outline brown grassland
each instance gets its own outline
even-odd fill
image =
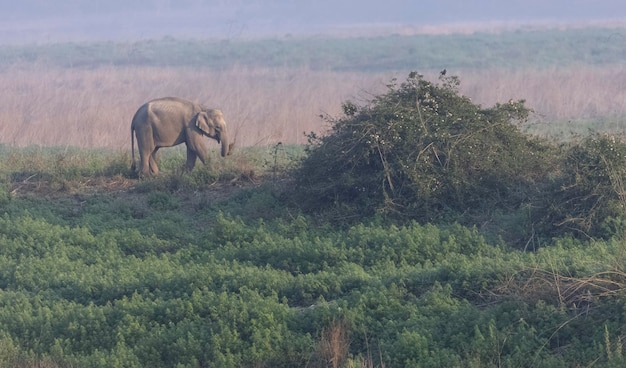
[[[408,71],[380,73],[319,71],[307,69],[271,68],[234,66],[224,71],[186,67],[120,67],[70,68],[48,67],[44,64],[23,64],[0,70],[0,83],[3,87],[0,98],[0,143],[12,146],[67,146],[130,149],[130,121],[137,108],[148,99],[165,96],[178,96],[223,109],[237,146],[271,145],[279,142],[300,144],[306,142],[305,132],[323,132],[326,127],[319,115],[339,116],[342,102],[348,99],[362,104],[384,89],[392,78],[404,79]],[[626,67],[619,65],[603,66],[574,66],[558,68],[508,70],[504,69],[464,70],[449,70],[450,74],[459,75],[461,82],[461,92],[484,106],[513,99],[525,99],[535,113],[532,119],[540,134],[563,134],[564,130],[584,131],[592,120],[595,129],[624,133],[620,120],[626,113]],[[436,80],[438,71],[421,71],[428,79]]]

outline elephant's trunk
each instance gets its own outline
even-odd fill
[[[227,132],[222,132],[220,136],[221,146],[221,156],[224,157],[230,154],[229,149],[230,148],[229,143],[229,139],[227,134],[225,133]]]

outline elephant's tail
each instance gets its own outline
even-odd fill
[[[133,125],[131,125],[131,169],[133,171],[137,170],[136,169],[136,165],[134,153],[135,130]]]

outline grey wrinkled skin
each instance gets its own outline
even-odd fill
[[[222,112],[218,109],[211,109],[184,99],[172,97],[153,99],[141,106],[134,115],[131,126],[132,170],[136,170],[134,151],[134,139],[136,135],[140,161],[138,170],[139,175],[157,175],[159,171],[156,161],[156,153],[162,147],[171,147],[185,142],[187,149],[186,170],[191,171],[198,157],[205,164],[208,160],[205,136],[215,139],[221,146],[221,155],[225,156],[230,153],[229,138]]]

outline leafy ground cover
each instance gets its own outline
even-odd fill
[[[415,72],[403,83],[390,83],[389,91],[363,106],[347,102],[329,137],[313,137],[309,148],[282,146],[244,149],[183,175],[178,170],[184,161],[184,151],[172,149],[162,155],[163,176],[137,181],[129,171],[129,154],[114,151],[0,147],[0,366],[101,367],[245,367],[386,367],[581,366],[616,367],[624,365],[626,255],[622,191],[625,145],[609,135],[596,135],[566,143],[548,142],[523,134],[513,122],[526,116],[523,101],[480,109],[458,94],[454,78],[443,76],[439,83],[428,82]],[[439,184],[430,188],[426,173]],[[476,146],[481,147],[474,156],[465,154]]]
[[[67,198],[50,199],[17,197],[5,200],[0,225],[2,360],[3,366],[30,365],[99,367],[124,366],[388,366],[566,366],[595,363],[599,366],[618,366],[624,363],[622,355],[623,324],[624,242],[620,236],[604,241],[557,240],[533,254],[490,243],[474,229],[457,225],[439,226],[411,223],[403,226],[362,224],[339,230],[317,226],[305,217],[249,221],[222,212],[241,205],[239,196],[246,195],[247,206],[274,205],[280,199],[259,200],[275,192],[271,187],[236,195],[217,206],[199,206],[193,211],[180,211],[194,202],[175,192],[135,193],[125,212],[113,192],[88,196],[79,214],[67,215]]]

